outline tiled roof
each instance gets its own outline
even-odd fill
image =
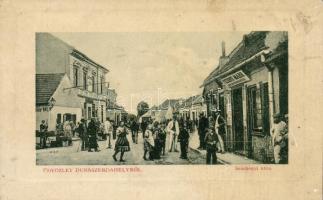
[[[268,32],[269,31],[258,31],[256,32],[252,32],[244,36],[243,40],[239,43],[237,47],[228,55],[229,59],[229,60],[225,65],[220,68],[218,67],[212,71],[208,77],[204,80],[203,85],[208,84],[208,83],[214,76],[222,73],[230,69],[236,65],[246,60],[262,50],[266,48],[265,41],[266,36]]]
[[[36,105],[47,104],[50,98],[56,90],[60,83],[64,75],[64,73],[58,73],[56,74],[36,74]]]

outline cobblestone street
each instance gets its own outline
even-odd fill
[[[177,165],[186,164],[205,164],[205,156],[193,150],[189,149],[188,156],[188,160],[184,160],[179,158],[180,154],[179,152],[165,152],[165,156],[162,156],[161,159],[152,161],[145,161],[143,158],[143,146],[142,133],[139,133],[139,139],[138,144],[133,144],[130,137],[128,134],[128,139],[130,143],[131,150],[130,152],[126,152],[124,158],[127,162],[115,162],[112,157],[114,152],[113,148],[111,149],[107,149],[106,141],[98,141],[100,152],[79,151],[79,141],[74,141],[72,146],[66,147],[54,148],[37,150],[36,157],[36,161],[38,165],[152,165],[156,164],[161,165],[169,165],[173,164]],[[112,140],[112,147],[114,147],[114,140]]]

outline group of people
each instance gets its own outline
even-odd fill
[[[83,118],[75,127],[71,121],[67,121],[57,126],[57,131],[62,133],[72,141],[71,137],[77,133],[81,140],[81,151],[87,151],[92,152],[93,149],[96,152],[100,151],[97,139],[100,132],[105,135],[107,148],[111,148],[111,137],[116,140],[114,149],[113,160],[118,161],[117,156],[120,152],[119,162],[124,162],[124,153],[130,151],[130,145],[127,136],[129,133],[128,129],[131,129],[131,136],[133,144],[138,144],[138,135],[140,128],[142,133],[144,154],[142,159],[147,160],[161,159],[161,155],[165,155],[166,147],[166,138],[168,138],[168,152],[179,152],[177,146],[180,142],[180,159],[187,159],[187,157],[190,133],[192,130],[189,123],[178,117],[177,113],[174,113],[172,119],[167,122],[160,123],[156,121],[143,121],[140,126],[135,119],[126,124],[122,121],[117,125],[108,119],[103,123],[98,123],[96,119],[92,118],[88,124]],[[200,114],[197,127],[199,138],[199,145],[198,149],[207,151],[206,160],[207,164],[217,164],[217,152],[224,153],[225,149],[223,140],[226,134],[226,127],[224,118],[220,115],[220,110],[215,110],[208,119],[203,113]],[[288,162],[288,135],[287,118],[277,114],[274,117],[274,123],[271,132],[272,143],[274,152],[274,159],[277,164]],[[43,119],[40,125],[40,145],[46,147],[46,133],[49,125]]]
[[[209,164],[215,164],[217,163],[217,159],[216,152],[224,153],[225,150],[224,145],[223,139],[225,138],[226,129],[225,128],[225,122],[224,118],[220,115],[220,110],[215,110],[209,118],[206,118],[203,113],[200,114],[198,122],[198,129],[199,141],[200,143],[198,149],[201,150],[205,150],[207,151],[206,158],[206,163]]]

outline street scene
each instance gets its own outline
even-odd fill
[[[250,32],[235,32],[133,33],[36,33],[36,72],[35,76],[36,96],[36,121],[35,144],[37,165],[214,165],[247,164],[288,164],[288,33],[281,31],[252,31]]]

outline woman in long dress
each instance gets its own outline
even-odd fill
[[[115,152],[112,157],[113,157],[114,160],[117,161],[117,159],[116,157],[119,152],[121,152],[119,161],[121,162],[125,162],[125,160],[123,158],[125,152],[130,151],[130,147],[129,142],[127,138],[128,131],[125,126],[123,121],[120,122],[120,127],[118,127],[116,131],[117,139],[115,145]]]
[[[149,160],[154,160],[153,159],[153,153],[155,144],[154,141],[152,129],[153,128],[151,124],[147,126],[149,127],[145,130],[144,137],[144,154],[143,158],[144,160],[148,160],[146,157],[146,155],[149,151]]]

